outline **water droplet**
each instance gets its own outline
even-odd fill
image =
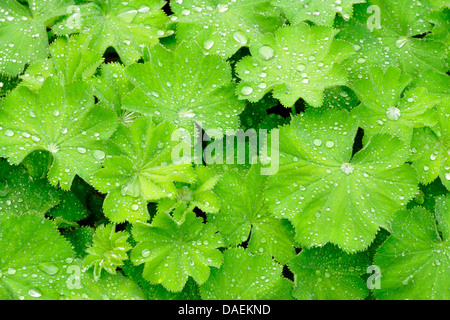
[[[362,64],[366,62],[367,61],[363,58],[359,58],[357,61],[357,63]]]
[[[239,31],[238,31],[233,34],[233,36],[234,40],[243,45],[246,45],[248,42],[248,38],[243,32]]]
[[[249,86],[243,86],[241,90],[241,94],[244,95],[249,95],[253,92],[253,88]]]
[[[53,264],[45,262],[40,264],[39,265],[38,267],[47,274],[50,275],[55,275],[59,270],[57,266]]]
[[[134,19],[136,16],[138,12],[137,10],[130,10],[128,11],[127,11],[117,14],[116,17],[123,21],[127,23],[131,23]]]
[[[38,288],[33,288],[29,289],[28,293],[31,297],[38,298],[42,296],[42,294]]]
[[[408,38],[406,37],[403,37],[399,38],[396,42],[396,46],[397,48],[401,48],[405,45],[408,40]]]
[[[8,129],[4,132],[5,136],[11,137],[14,136],[14,132],[12,130]]]
[[[203,45],[206,50],[210,50],[214,45],[214,41],[210,39],[209,39],[205,41]]]
[[[82,154],[86,153],[87,150],[86,149],[82,147],[78,147],[77,150],[80,154]]]
[[[314,145],[317,146],[321,146],[322,142],[322,140],[320,139],[314,139],[313,142]]]
[[[269,46],[263,46],[259,49],[259,53],[260,57],[264,60],[269,60],[273,58],[274,54],[274,50]]]
[[[224,4],[218,4],[217,7],[217,11],[221,13],[228,11],[228,5]]]
[[[8,268],[7,273],[10,275],[14,275],[16,272],[17,271],[13,268]]]
[[[334,147],[335,143],[332,141],[327,141],[325,145],[329,148],[330,148]]]
[[[104,152],[100,150],[94,150],[93,153],[94,158],[98,160],[102,160],[104,159],[106,155],[105,152]]]
[[[131,207],[131,208],[133,211],[137,211],[139,209],[139,205],[137,204],[133,204]]]
[[[304,71],[306,68],[306,66],[302,64],[300,64],[297,66],[297,70],[300,72]]]
[[[389,107],[386,112],[386,115],[389,120],[396,121],[401,117],[401,112],[398,108],[394,107]]]
[[[144,249],[143,251],[142,249],[141,255],[144,257],[149,257],[151,252],[150,251],[149,249]]]
[[[347,163],[343,163],[340,168],[346,175],[348,175],[352,173],[353,173],[354,169],[355,168],[351,165],[353,164]]]

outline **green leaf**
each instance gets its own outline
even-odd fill
[[[436,107],[439,121],[437,125],[431,129],[429,128],[415,129],[411,145],[411,149],[412,153],[411,158],[413,167],[417,170],[420,181],[427,184],[431,182],[439,176],[443,184],[450,190],[450,103],[450,97],[441,100],[443,101]]]
[[[414,208],[411,212],[404,210],[398,212],[393,224],[393,233],[388,239],[378,250],[373,263],[380,268],[382,276],[380,289],[374,291],[377,299],[385,299],[436,300],[448,300],[450,296],[450,279],[448,271],[450,267],[449,255],[450,251],[448,232],[450,212],[448,207],[449,197],[439,197],[436,214],[437,222],[431,213],[420,207]],[[442,236],[438,233],[438,228],[442,229]]]
[[[199,292],[198,284],[190,277],[186,283],[186,284],[181,292],[173,292],[169,291],[159,284],[157,285],[151,284],[146,280],[142,276],[144,265],[135,266],[128,260],[123,267],[124,273],[134,281],[138,283],[146,296],[147,300],[201,300]]]
[[[291,24],[298,24],[307,20],[319,25],[332,26],[335,18],[336,14],[340,14],[345,20],[349,20],[353,13],[353,4],[364,3],[367,1],[363,0],[346,0],[342,1],[338,0],[300,0],[302,1],[294,0],[273,0],[272,4],[281,8],[288,19],[290,20]]]
[[[106,2],[102,0],[92,0],[73,8],[72,12],[72,16],[53,27],[53,31],[58,35],[65,35],[77,32],[88,35],[91,39],[90,46],[93,50],[103,54],[108,47],[113,47],[117,52],[124,64],[128,65],[138,60],[143,54],[143,48],[158,43],[159,37],[163,36],[165,32],[165,24],[167,21],[167,17],[161,9],[167,2],[160,0],[131,0],[125,2],[121,0],[110,0]]]
[[[19,87],[8,95],[4,100],[3,109],[0,109],[0,155],[8,158],[11,163],[18,164],[29,154],[36,150],[47,150],[53,155],[53,162],[47,177],[53,185],[59,184],[64,191],[69,189],[75,176],[78,175],[88,182],[91,174],[100,168],[107,153],[114,151],[105,140],[109,138],[116,128],[116,117],[113,111],[95,106],[93,97],[89,87],[83,83],[74,82],[63,86],[57,77],[51,77],[46,80],[37,94],[24,87]]]
[[[270,211],[265,203],[263,193],[266,185],[267,177],[260,174],[260,165],[253,165],[248,172],[242,173],[234,171],[226,172],[214,190],[219,197],[221,202],[221,209],[219,213],[208,215],[208,221],[217,226],[220,233],[224,236],[225,244],[232,247],[240,244],[248,240],[248,250],[252,253],[268,252],[280,263],[285,264],[295,256],[294,239],[294,233],[289,221],[272,217]]]
[[[24,70],[25,65],[47,57],[48,53],[48,39],[46,27],[52,24],[54,19],[67,13],[69,6],[74,2],[71,0],[50,0],[46,1],[36,0],[30,0],[27,7],[15,0],[3,0],[0,15],[0,57],[0,72],[12,76],[19,74]]]
[[[138,117],[137,113],[128,111],[122,109],[122,102],[126,95],[134,89],[134,86],[126,75],[124,66],[118,63],[110,63],[101,65],[101,75],[90,80],[94,88],[94,94],[98,99],[100,104],[109,108],[113,109],[118,113],[121,123],[128,125],[134,121]]]
[[[267,93],[273,90],[273,96],[281,101],[285,107],[291,107],[300,97],[315,108],[321,106],[323,102],[323,92],[326,88],[346,84],[347,78],[346,71],[339,65],[354,52],[352,46],[340,40],[334,40],[337,30],[328,27],[312,26],[303,23],[295,26],[286,26],[276,31],[274,35],[268,33],[256,43],[250,45],[251,56],[243,58],[237,65],[237,74],[242,80],[239,85],[237,91],[240,99],[248,99],[251,103],[259,100]]]
[[[353,252],[366,249],[371,243],[380,227],[389,229],[389,223],[395,211],[399,209],[413,197],[417,188],[415,172],[410,166],[404,163],[408,155],[407,147],[397,138],[386,135],[375,135],[364,148],[352,157],[352,149],[359,123],[345,111],[330,110],[322,113],[310,111],[293,117],[290,125],[279,129],[279,145],[280,163],[278,173],[270,178],[265,196],[268,202],[269,208],[277,218],[287,218],[293,223],[296,233],[296,240],[305,247],[321,246],[328,242],[336,244],[346,251]]]
[[[131,252],[131,259],[135,265],[145,264],[142,276],[152,284],[162,284],[167,290],[178,292],[182,290],[190,276],[199,284],[203,284],[208,278],[210,274],[210,267],[219,267],[222,263],[222,254],[217,248],[221,247],[223,243],[222,238],[211,224],[203,224],[202,218],[197,218],[193,212],[186,212],[183,221],[177,221],[169,215],[164,213],[157,213],[151,224],[136,222],[132,230],[133,237],[138,243]]]
[[[447,49],[444,43],[427,37],[421,36],[433,30],[433,26],[429,21],[427,14],[431,9],[428,2],[412,2],[408,0],[368,0],[366,5],[362,5],[356,6],[358,12],[356,13],[357,19],[361,24],[366,24],[382,46],[388,48],[389,53],[397,62],[402,71],[414,76],[419,76],[426,70],[431,69],[440,73],[446,73],[449,67],[446,61],[447,53]],[[376,11],[369,9],[372,6],[376,6]]]
[[[116,232],[116,226],[112,224],[108,224],[106,225],[101,225],[96,228],[92,245],[85,251],[89,254],[85,257],[84,264],[85,266],[94,268],[94,276],[95,280],[100,279],[103,270],[104,270],[111,274],[116,274],[116,269],[124,265],[124,260],[128,259],[127,252],[132,249],[131,245],[127,242],[129,235],[126,231],[122,231]]]
[[[76,222],[85,219],[90,215],[90,211],[87,209],[86,204],[81,202],[77,195],[71,191],[61,191],[60,194],[61,201],[58,206],[57,206],[48,212],[48,216],[55,218],[60,218],[68,222]]]
[[[368,30],[366,18],[366,20],[359,22],[353,19],[348,22],[340,23],[336,23],[336,27],[340,29],[340,31],[335,38],[345,41],[349,43],[354,47],[355,53],[341,64],[347,69],[349,86],[351,87],[353,81],[357,81],[363,79],[367,79],[369,76],[369,71],[371,67],[379,67],[384,69],[390,66],[399,66],[399,64],[391,51],[389,47],[383,45],[375,35]]]
[[[0,182],[0,211],[3,214],[7,214],[16,215],[30,212],[44,215],[51,209],[60,203],[60,196],[57,190],[50,185],[46,179],[38,179],[30,177],[24,168],[20,167],[14,167],[5,178],[4,182]]]
[[[78,228],[72,229],[68,229],[64,230],[62,234],[69,240],[76,254],[76,257],[80,258],[84,258],[87,254],[86,249],[92,246],[93,241],[93,237],[95,233],[95,229],[87,226],[83,226]]]
[[[236,130],[239,126],[238,114],[244,109],[244,104],[235,97],[235,84],[231,82],[231,73],[230,66],[217,55],[204,55],[198,45],[194,42],[183,42],[172,52],[160,45],[156,45],[149,49],[151,60],[144,64],[136,64],[127,68],[127,73],[137,87],[124,99],[123,108],[131,111],[135,111],[152,117],[159,122],[165,120],[175,123],[178,127],[186,129],[191,135],[196,134],[196,124],[206,129]]]
[[[238,0],[234,1],[224,0],[185,0],[183,1],[171,1],[170,6],[175,15],[171,19],[176,22],[177,32],[177,37],[182,40],[193,39],[201,45],[204,51],[220,55],[225,58],[229,58],[242,47],[258,41],[264,34],[273,32],[282,26],[282,19],[278,10],[270,5],[270,0]]]
[[[209,167],[203,166],[195,166],[194,170],[197,176],[196,183],[191,185],[184,185],[178,188],[176,197],[161,199],[158,203],[158,211],[169,213],[183,206],[186,206],[184,210],[191,211],[197,208],[208,213],[218,212],[220,207],[220,201],[214,191],[214,189],[221,176]]]
[[[73,251],[69,243],[61,236],[52,222],[36,214],[9,215],[2,213],[0,217],[0,299],[6,300],[39,299],[47,300],[70,299],[142,299],[143,295],[138,286],[133,282],[119,275],[102,278],[98,283],[94,281],[92,274],[83,270],[80,260],[73,260]]]
[[[24,85],[35,91],[39,89],[46,78],[53,75],[58,75],[67,83],[89,79],[93,76],[97,69],[103,61],[102,55],[89,48],[89,43],[91,40],[87,35],[77,35],[66,38],[64,37],[59,37],[50,45],[50,53],[51,57],[45,60],[41,60],[31,66],[26,70],[25,74],[21,76],[22,81],[21,85]]]
[[[167,197],[176,197],[177,189],[173,182],[194,183],[196,176],[191,164],[174,163],[172,159],[172,149],[177,143],[171,140],[172,133],[176,129],[174,125],[167,122],[155,125],[149,117],[139,117],[130,126],[120,125],[112,138],[113,142],[118,145],[122,152],[122,156],[114,156],[105,160],[103,168],[94,174],[92,184],[101,192],[107,194],[103,207],[106,216],[113,222],[117,223],[128,221],[133,222],[139,220],[144,221],[148,220],[147,201],[154,201]]]
[[[299,300],[362,300],[368,295],[368,289],[366,284],[361,277],[365,272],[370,263],[368,256],[364,253],[348,254],[332,245],[328,244],[322,248],[303,249],[289,264],[289,269],[295,274],[295,282],[293,292],[293,296]]]
[[[235,248],[224,251],[224,262],[221,268],[212,270],[210,278],[205,284],[200,287],[200,292],[203,299],[208,300],[287,300],[292,299],[290,292],[293,284],[287,279],[282,277],[282,266],[272,260],[271,256],[267,253],[254,255],[242,248]]]
[[[434,126],[437,122],[437,117],[433,109],[438,104],[439,100],[434,94],[429,94],[426,88],[420,87],[405,91],[406,86],[411,82],[411,77],[401,72],[401,70],[395,67],[390,67],[385,70],[377,67],[373,67],[369,69],[369,79],[365,79],[354,82],[352,86],[361,102],[359,106],[352,110],[352,114],[356,119],[360,120],[360,126],[364,131],[366,140],[376,134],[390,134],[398,137],[408,143],[410,142],[413,134],[413,128],[429,126]]]
[[[429,0],[429,2],[432,8],[435,9],[441,9],[445,7],[448,8],[450,8],[450,1],[448,0]]]

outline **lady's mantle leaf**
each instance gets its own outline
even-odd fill
[[[0,111],[0,156],[8,158],[11,163],[18,164],[29,154],[36,150],[42,149],[50,152],[53,157],[53,163],[47,176],[53,185],[59,184],[64,189],[69,189],[76,174],[88,182],[92,173],[99,169],[110,148],[105,140],[109,138],[115,130],[117,118],[114,112],[94,105],[94,99],[92,95],[92,88],[83,83],[75,82],[63,86],[58,77],[49,77],[38,92],[34,93],[26,87],[19,87],[7,96]]]
[[[260,174],[260,165],[253,165],[249,171],[244,173],[233,171],[226,172],[223,177],[218,183],[215,190],[221,201],[221,209],[219,213],[208,215],[208,221],[216,225],[220,232],[224,237],[225,243],[229,246],[235,246],[249,240],[248,245],[248,250],[253,253],[267,252],[274,256],[281,263],[285,264],[295,256],[294,241],[294,233],[289,221],[272,217],[267,206],[264,202],[263,192],[267,181],[267,177]]]
[[[118,114],[121,123],[128,125],[134,121],[139,116],[136,112],[132,112],[122,109],[122,103],[125,96],[134,89],[134,86],[126,75],[125,72],[125,68],[122,64],[116,63],[110,63],[101,65],[101,75],[97,76],[90,80],[94,88],[94,95],[99,99],[99,104],[115,110]]]
[[[414,127],[434,126],[437,122],[437,116],[433,109],[439,101],[438,97],[428,93],[427,89],[420,87],[405,91],[406,86],[411,82],[411,77],[406,74],[402,74],[401,70],[395,67],[390,67],[385,70],[377,67],[371,67],[369,73],[369,79],[365,79],[354,82],[352,87],[361,101],[360,105],[352,111],[352,115],[360,121],[360,125],[364,130],[366,140],[376,134],[390,134],[399,137],[407,143],[411,141]]]
[[[0,299],[26,300],[33,299],[55,300],[62,299],[144,299],[143,293],[136,284],[120,275],[107,275],[97,282],[95,282],[91,273],[83,269],[80,261],[73,258],[74,253],[69,243],[60,234],[52,222],[39,215],[33,214],[12,215],[0,214]]]
[[[185,210],[191,211],[197,208],[207,213],[214,213],[219,211],[220,205],[220,201],[217,195],[215,194],[214,189],[217,183],[220,179],[221,175],[216,173],[215,170],[208,166],[203,166],[199,165],[194,168],[196,175],[196,183],[189,185],[184,185],[178,188],[177,193],[177,197],[165,198],[158,202],[158,211],[162,211],[166,213],[170,213],[175,210],[184,205]]]
[[[295,274],[295,283],[293,292],[293,296],[297,299],[302,300],[362,300],[368,295],[368,289],[366,284],[361,278],[370,264],[370,260],[366,253],[347,254],[329,243],[322,248],[305,249],[295,258],[289,264],[289,269]]]
[[[85,35],[75,35],[67,38],[59,37],[51,44],[50,49],[51,58],[45,60],[41,60],[30,66],[21,77],[22,81],[20,85],[24,85],[35,91],[39,89],[42,85],[44,80],[49,76],[58,75],[67,83],[75,81],[79,81],[88,79],[92,77],[101,63],[103,62],[103,58],[101,54],[89,48],[89,43],[91,39]]]
[[[268,253],[253,255],[242,248],[227,249],[224,253],[224,262],[221,268],[212,270],[209,280],[199,288],[203,299],[216,300],[269,300],[274,299],[287,300],[292,299],[290,292],[293,284],[287,279],[282,276],[282,266],[275,262]]]
[[[321,106],[323,99],[323,93],[324,89],[338,85],[346,85],[347,77],[346,72],[339,64],[354,52],[353,47],[345,42],[333,39],[338,31],[329,27],[311,26],[303,23],[296,26],[287,26],[276,31],[275,35],[267,34],[257,43],[250,45],[251,57],[245,57],[237,65],[237,73],[242,80],[237,91],[240,99],[247,99],[253,103],[259,100],[267,93],[273,89],[273,96],[281,101],[284,106],[291,107],[299,98],[303,98],[306,102],[315,107]]]
[[[157,121],[167,120],[187,130],[193,135],[195,131],[195,123],[205,128],[228,130],[226,129],[236,130],[239,126],[239,115],[245,107],[244,103],[238,100],[235,95],[235,84],[231,82],[231,73],[230,66],[217,55],[204,55],[198,45],[194,42],[183,42],[172,52],[160,45],[156,45],[149,49],[151,58],[148,63],[131,65],[126,71],[137,87],[124,99],[123,108],[132,111],[136,111],[151,116]]]
[[[415,172],[409,165],[404,164],[408,154],[407,148],[399,139],[385,135],[375,135],[367,145],[352,158],[352,149],[359,122],[350,117],[347,111],[330,111],[321,113],[307,112],[293,118],[290,125],[281,128],[279,134],[280,167],[278,173],[270,178],[266,192],[269,207],[276,217],[290,219],[296,229],[296,240],[306,246],[319,246],[331,242],[350,252],[360,251],[368,247],[380,227],[389,229],[389,223],[395,211],[412,198],[417,188]]]
[[[44,58],[48,56],[48,37],[46,28],[54,19],[67,13],[69,7],[73,2],[73,0],[54,0],[42,1],[32,0],[28,1],[28,7],[15,0],[2,0],[0,7],[0,73],[4,73],[11,76],[21,73],[25,65]]]
[[[436,213],[436,221],[431,213],[420,207],[415,208],[410,212],[405,210],[398,212],[393,224],[393,233],[383,245],[377,251],[374,262],[381,270],[381,287],[374,292],[378,299],[402,299],[421,300],[425,299],[438,300],[448,300],[450,296],[450,275],[448,271],[450,267],[450,247],[449,243],[450,211],[450,196],[437,198]]]
[[[345,20],[349,20],[353,13],[353,4],[364,3],[367,1],[363,0],[299,0],[273,0],[272,4],[276,6],[281,7],[283,11],[292,24],[298,24],[306,20],[311,21],[318,25],[332,26],[337,13],[341,15]]]
[[[23,167],[13,167],[12,171],[7,175],[6,180],[2,181],[2,177],[0,177],[0,212],[6,214],[37,213],[43,215],[49,211],[52,208],[59,204],[60,200],[60,196],[57,190],[50,185],[46,179],[32,178],[29,175]]]
[[[139,222],[134,223],[132,231],[133,237],[138,243],[132,251],[131,258],[135,266],[144,263],[143,277],[154,284],[161,284],[170,291],[182,291],[190,275],[198,284],[203,284],[208,278],[210,274],[210,267],[219,267],[222,263],[222,253],[217,249],[223,245],[222,238],[211,224],[204,224],[202,218],[197,218],[193,212],[186,212],[183,220],[179,222],[166,213],[158,213],[150,224]]]
[[[419,128],[414,130],[411,146],[411,154],[412,166],[417,170],[421,182],[427,184],[431,182],[439,176],[443,184],[450,190],[450,92],[448,88],[450,77],[443,75],[433,74],[427,73],[419,83],[429,86],[431,84],[431,91],[441,97],[441,102],[436,106],[436,110],[438,121],[436,125],[431,128]]]
[[[373,35],[383,47],[387,48],[388,53],[397,63],[404,73],[416,76],[420,76],[426,70],[431,69],[440,73],[444,73],[448,70],[447,55],[447,47],[443,42],[423,36],[425,34],[433,30],[433,25],[428,20],[428,14],[431,10],[428,1],[390,0],[368,0],[366,4],[355,6],[356,10],[355,15],[362,24],[367,25]],[[367,57],[370,59],[375,56],[371,55]]]
[[[203,47],[204,51],[220,55],[226,58],[230,57],[240,48],[256,41],[266,33],[273,32],[282,26],[282,19],[279,11],[269,4],[271,0],[185,0],[183,1],[171,1],[170,5],[176,16],[172,18],[177,23],[177,37],[182,40],[193,39]]]
[[[124,264],[124,260],[128,259],[127,251],[131,250],[131,245],[127,242],[129,235],[128,233],[124,231],[116,232],[114,224],[111,224],[98,226],[93,237],[93,242],[92,246],[86,249],[87,255],[83,264],[88,267],[94,266],[94,277],[97,281],[101,276],[102,270],[104,270],[111,274],[116,274],[116,269]]]
[[[91,36],[91,48],[98,52],[103,54],[108,47],[113,47],[117,52],[123,62],[128,65],[136,61],[142,56],[144,47],[158,43],[158,38],[165,35],[164,26],[168,18],[161,9],[166,2],[161,0],[131,0],[127,1],[117,0],[91,0],[72,9],[72,16],[52,28],[59,35],[65,35],[77,32]]]
[[[112,139],[122,151],[122,156],[115,156],[105,160],[103,168],[95,173],[92,183],[100,192],[108,193],[103,206],[106,216],[113,222],[118,223],[126,221],[148,220],[147,202],[177,195],[177,189],[173,182],[191,183],[195,181],[195,172],[190,164],[174,163],[172,159],[172,149],[178,143],[171,140],[171,136],[175,129],[174,125],[167,122],[155,125],[150,118],[140,117],[133,122],[130,126],[120,125]]]

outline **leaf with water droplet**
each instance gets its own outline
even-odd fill
[[[368,292],[367,285],[361,278],[370,264],[369,256],[365,253],[361,253],[349,254],[330,244],[328,244],[323,247],[317,248],[305,248],[287,265],[295,277],[296,284],[293,291],[293,295],[296,299],[303,300],[362,300],[367,296]]]
[[[121,124],[112,138],[113,142],[121,148],[122,155],[105,159],[103,168],[95,173],[92,182],[95,187],[102,192],[108,194],[103,205],[105,214],[112,222],[119,223],[125,221],[147,220],[149,216],[147,209],[147,202],[162,199],[178,192],[174,182],[191,183],[195,182],[196,176],[190,163],[174,163],[172,159],[172,149],[179,143],[172,140],[172,134],[177,127],[167,121],[156,126],[149,117],[140,117],[128,126]],[[167,147],[162,149],[158,147],[158,142],[164,142]]]
[[[206,213],[218,213],[220,206],[220,201],[217,195],[215,194],[214,189],[217,183],[221,178],[220,174],[210,167],[206,166],[195,166],[194,168],[196,176],[196,183],[191,185],[184,184],[176,190],[178,195],[162,199],[158,202],[157,209],[162,212],[169,213],[176,210],[181,206],[185,204],[185,208],[181,211],[191,211],[197,208]]]
[[[280,128],[279,139],[280,164],[278,173],[270,177],[265,194],[270,209],[275,217],[289,219],[295,228],[297,241],[306,246],[316,246],[331,242],[349,252],[362,251],[370,245],[380,227],[387,228],[395,211],[413,197],[417,188],[416,175],[411,166],[404,164],[408,156],[407,146],[397,138],[386,135],[375,135],[359,152],[352,156],[353,146],[359,123],[345,111],[330,110],[322,112],[310,110],[292,118],[290,125]],[[319,138],[323,143],[318,143]]]
[[[74,25],[73,19],[69,16],[64,20],[56,24],[52,29],[57,35],[64,35],[74,33],[74,32],[84,34],[89,36],[91,40],[89,44],[90,48],[102,55],[108,47],[113,47],[120,57],[122,62],[127,65],[134,63],[143,55],[144,47],[153,45],[159,42],[160,35],[159,30],[166,31],[165,23],[169,20],[161,9],[165,3],[158,0],[151,0],[147,1],[137,0],[130,0],[128,1],[114,1],[106,5],[99,1],[85,3],[78,5],[76,10],[80,17],[78,25]],[[142,10],[144,4],[148,10]]]
[[[60,203],[60,196],[58,190],[51,186],[46,179],[35,179],[29,176],[29,175],[23,167],[15,167],[15,165],[6,177],[5,175],[5,184],[4,195],[0,192],[0,212],[7,214],[13,214],[17,215],[31,212],[43,215],[47,213],[51,209]]]
[[[441,41],[441,38],[435,39],[433,37],[423,36],[433,30],[433,24],[431,23],[429,14],[431,10],[429,2],[414,3],[409,0],[369,0],[364,4],[355,6],[354,16],[357,23],[368,31],[371,36],[360,38],[364,41],[354,44],[369,43],[374,39],[379,43],[378,47],[384,48],[384,52],[380,52],[383,56],[376,57],[375,52],[370,53],[369,48],[363,48],[367,53],[367,57],[371,60],[370,65],[375,65],[374,60],[383,60],[384,56],[388,55],[394,60],[394,64],[402,69],[403,72],[411,75],[420,77],[423,72],[430,69],[443,74],[448,70],[447,51],[445,43]],[[354,32],[349,27],[348,32]],[[356,69],[357,65],[351,66]],[[411,17],[406,20],[405,17]],[[390,58],[385,60],[389,62]]]
[[[438,97],[429,93],[425,87],[418,87],[407,90],[404,89],[411,83],[411,76],[401,72],[400,68],[394,67],[389,67],[384,70],[378,67],[371,67],[369,70],[370,79],[364,79],[354,82],[352,87],[361,102],[360,105],[352,110],[352,114],[360,121],[361,128],[363,128],[365,133],[365,141],[374,135],[382,133],[391,134],[400,138],[408,144],[411,140],[414,127],[434,126],[437,122],[437,116],[433,109],[439,101]]]
[[[161,283],[167,290],[178,292],[182,290],[190,276],[199,284],[203,284],[208,278],[210,274],[210,267],[218,268],[222,263],[222,254],[218,248],[222,246],[223,242],[222,238],[212,224],[203,224],[203,219],[198,217],[192,212],[186,212],[183,220],[179,222],[168,214],[160,212],[156,214],[151,224],[139,222],[134,223],[132,230],[133,237],[138,243],[131,252],[131,259],[136,266],[144,263],[143,277],[151,283],[156,284]],[[141,255],[144,249],[149,250],[150,254]]]
[[[286,26],[279,29],[273,34],[267,34],[256,43],[250,45],[251,56],[244,57],[237,65],[236,69],[238,76],[242,79],[236,91],[240,99],[246,99],[253,103],[260,100],[264,95],[273,90],[273,96],[281,101],[285,107],[291,107],[300,97],[314,107],[319,107],[323,102],[323,93],[326,88],[345,84],[347,80],[346,71],[339,65],[354,52],[354,48],[345,42],[333,39],[338,31],[331,28],[318,26],[310,26],[306,24],[301,24],[296,26]],[[264,80],[264,86],[258,86],[261,81],[260,75],[263,71],[265,75]]]
[[[450,200],[449,196],[443,196],[437,199],[436,212],[436,218],[422,207],[413,208],[412,211],[403,210],[398,212],[392,225],[392,234],[378,250],[374,258],[374,263],[380,268],[382,275],[380,288],[374,292],[378,299],[411,300],[448,300],[450,296],[450,279],[448,271],[450,267],[449,227],[450,215],[449,204]]]
[[[177,30],[177,37],[182,40],[194,40],[201,44],[208,44],[204,46],[205,52],[210,53],[218,54],[225,58],[229,58],[241,48],[259,39],[266,33],[274,32],[277,29],[282,26],[282,22],[280,11],[270,4],[270,0],[240,0],[234,1],[222,0],[218,1],[214,0],[186,0],[182,1],[171,1],[170,6],[176,17],[175,23]]]
[[[137,87],[124,99],[123,108],[132,111],[151,116],[158,121],[167,120],[188,131],[192,135],[196,135],[196,124],[205,129],[209,128],[225,130],[230,129],[234,130],[238,128],[239,122],[238,116],[244,108],[244,104],[236,98],[234,91],[236,86],[231,80],[231,70],[229,65],[219,57],[214,55],[204,55],[197,43],[184,41],[173,51],[169,51],[159,44],[149,49],[152,59],[144,64],[136,64],[129,67],[126,71]]]
[[[5,98],[0,114],[0,143],[2,147],[0,151],[0,156],[8,158],[11,163],[18,164],[22,162],[27,155],[36,150],[48,150],[52,155],[53,162],[47,175],[51,183],[55,185],[59,184],[65,190],[69,189],[76,174],[82,177],[85,181],[89,181],[91,174],[101,167],[102,161],[95,158],[93,154],[95,150],[111,153],[115,153],[115,147],[107,140],[116,129],[117,118],[113,110],[109,110],[95,105],[91,87],[81,82],[74,82],[67,84],[61,84],[60,78],[55,76],[46,79],[42,86],[36,94],[26,87],[19,87]],[[14,131],[13,137],[4,133],[8,130]],[[53,115],[58,109],[58,116]],[[28,108],[23,108],[24,104]]]
[[[336,14],[338,14],[346,20],[350,19],[353,13],[353,4],[365,3],[365,0],[308,0],[304,1],[292,0],[273,0],[272,4],[281,8],[286,16],[293,25],[298,24],[307,20],[319,25],[333,26]]]
[[[100,279],[103,270],[104,270],[111,274],[116,274],[116,269],[124,264],[124,260],[128,259],[127,252],[132,248],[128,241],[129,235],[127,232],[123,231],[116,232],[116,226],[112,224],[105,225],[101,225],[96,228],[92,245],[86,249],[87,256],[85,256],[84,265],[89,268],[93,268],[94,279],[96,280]]]
[[[261,254],[252,254],[247,250],[240,247],[228,249],[224,253],[224,261],[221,269],[212,269],[210,277],[206,283],[200,287],[200,292],[203,299],[209,300],[292,300],[291,296],[292,282],[282,276],[282,266],[273,260],[270,254],[265,253]]]
[[[215,191],[219,197],[221,202],[221,208],[220,212],[208,215],[208,221],[217,226],[220,233],[224,236],[225,244],[231,247],[238,245],[245,241],[249,238],[247,249],[253,253],[258,253],[260,249],[274,256],[276,260],[283,264],[285,264],[295,256],[294,239],[294,233],[289,221],[272,217],[272,215],[264,201],[264,191],[268,177],[260,174],[261,169],[261,165],[252,165],[251,170],[230,171],[225,173],[221,180],[217,184]]]
[[[36,61],[47,57],[48,51],[48,37],[46,29],[50,22],[67,13],[67,9],[73,2],[73,0],[58,0],[34,1],[32,5],[28,6],[13,0],[4,0],[2,4],[0,15],[0,57],[0,72],[12,76],[16,75],[22,72],[26,64],[31,64]]]
[[[411,153],[412,165],[417,171],[421,182],[427,184],[433,181],[439,176],[442,183],[450,190],[450,115],[450,95],[447,97],[443,97],[441,101],[436,107],[438,118],[438,124],[432,128],[415,128],[411,144],[411,148],[416,152]],[[428,168],[428,170],[423,169]]]
[[[90,38],[86,35],[77,35],[66,38],[61,37],[56,39],[50,46],[50,51],[51,57],[47,59],[39,61],[28,68],[25,75],[21,75],[22,82],[21,85],[24,85],[35,91],[42,86],[44,80],[49,76],[60,74],[66,83],[88,79],[92,77],[103,60],[102,54],[96,52],[89,47]]]

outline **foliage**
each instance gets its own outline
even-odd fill
[[[129,299],[334,300],[395,299],[446,300],[450,298],[450,91],[449,87],[450,3],[446,0],[77,0],[1,0],[0,5],[0,300]]]

